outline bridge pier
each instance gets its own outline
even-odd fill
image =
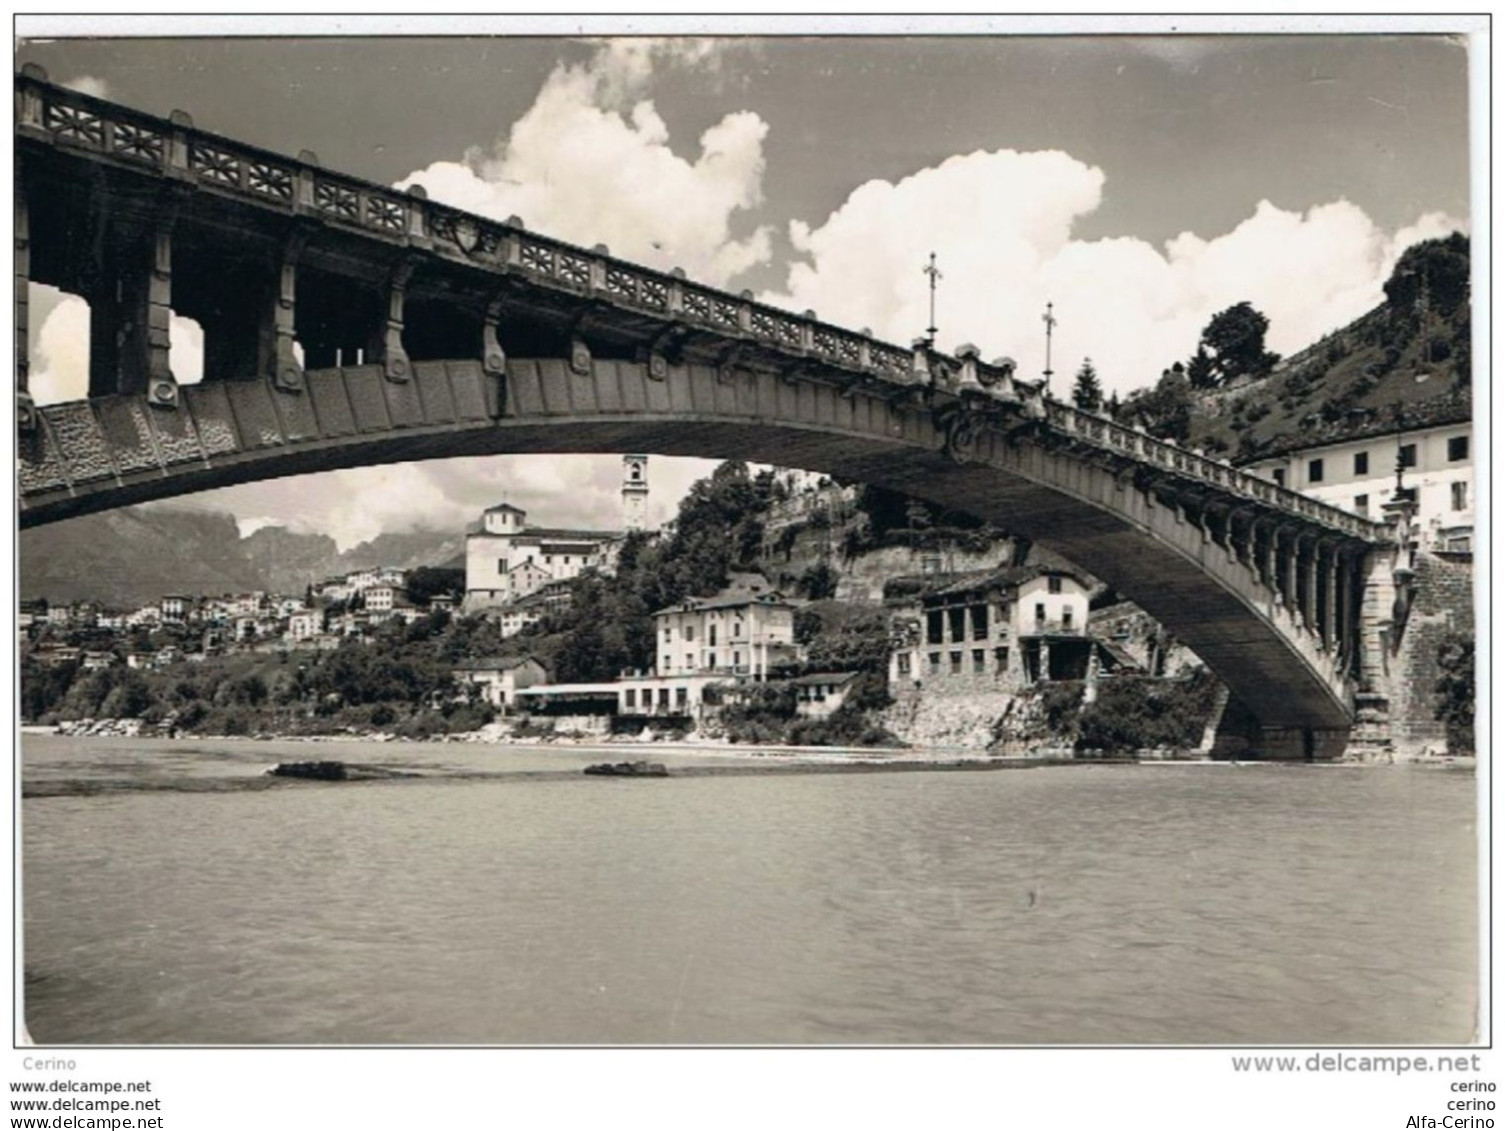
[[[1303,761],[1312,762],[1341,760],[1348,746],[1350,734],[1349,728],[1319,728],[1265,725],[1236,697],[1229,695],[1224,701],[1218,716],[1210,724],[1211,742],[1204,741],[1208,756],[1215,760]]]

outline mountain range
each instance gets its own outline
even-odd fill
[[[255,591],[300,594],[310,582],[384,564],[404,568],[463,565],[464,531],[421,529],[382,535],[342,552],[330,536],[271,526],[241,537],[235,518],[228,514],[153,506],[124,508],[24,531],[19,538],[19,581],[22,600],[44,597],[52,601],[97,600],[109,607],[126,608],[159,599],[165,593],[216,594]]]

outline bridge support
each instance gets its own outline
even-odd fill
[[[1203,742],[1208,756],[1216,760],[1300,761],[1312,762],[1341,760],[1348,746],[1350,731],[1346,727],[1333,729],[1269,726],[1263,725],[1249,708],[1236,698],[1227,697],[1217,717],[1210,722],[1211,739]]]
[[[89,396],[94,397],[120,393],[146,393],[156,402],[172,403],[177,398],[170,363],[170,337],[172,274],[171,218],[161,220],[141,239],[125,238],[104,250],[84,295],[90,306]]]

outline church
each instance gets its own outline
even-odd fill
[[[623,456],[622,509],[623,529],[615,531],[581,530],[531,526],[523,509],[504,502],[487,508],[467,532],[465,549],[466,595],[461,611],[468,615],[506,607],[552,583],[569,581],[588,569],[612,573],[620,546],[628,534],[646,529],[648,487],[646,455],[632,454]]]

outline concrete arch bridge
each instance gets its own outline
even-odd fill
[[[967,511],[1060,552],[1135,601],[1194,650],[1232,689],[1252,752],[1279,757],[1334,758],[1344,748],[1393,563],[1390,529],[1053,400],[968,346],[946,357],[920,340],[905,348],[622,260],[434,203],[323,169],[311,153],[292,159],[196,129],[184,113],[165,120],[55,86],[30,69],[16,77],[18,175],[16,245],[20,525],[27,527],[146,500],[286,475],[391,462],[483,454],[635,451],[759,460],[870,482]],[[28,396],[26,282],[47,283],[90,302],[89,397],[37,408]],[[204,380],[181,387],[173,376],[168,324],[173,312],[195,319],[205,332]]]

